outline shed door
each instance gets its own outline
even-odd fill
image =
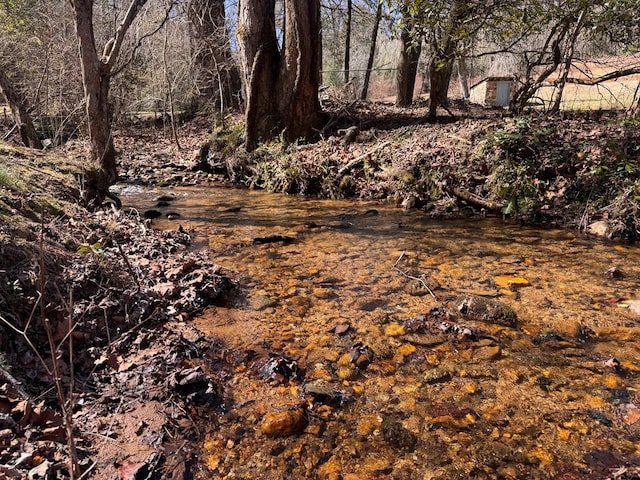
[[[510,98],[511,88],[511,81],[496,81],[496,106],[508,106]]]

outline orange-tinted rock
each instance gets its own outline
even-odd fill
[[[301,408],[279,412],[273,412],[266,414],[261,423],[261,429],[262,433],[270,437],[284,437],[300,433],[306,428],[308,421],[305,411]]]

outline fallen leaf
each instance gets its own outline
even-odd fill
[[[137,473],[146,463],[140,462],[133,462],[127,459],[123,461],[121,466],[117,469],[118,479],[121,480],[134,480]]]

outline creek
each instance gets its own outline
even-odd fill
[[[584,237],[576,232],[524,227],[494,217],[436,221],[419,210],[405,211],[390,203],[318,200],[218,187],[186,187],[123,192],[123,203],[142,212],[152,208],[163,214],[152,222],[156,229],[189,229],[197,247],[207,247],[225,273],[240,282],[240,295],[228,305],[212,307],[193,321],[197,327],[228,350],[228,371],[224,379],[227,411],[209,426],[202,457],[216,478],[277,479],[284,478],[356,479],[553,478],[557,479],[622,478],[640,465],[640,391],[640,248]],[[494,315],[495,308],[513,309],[518,318],[515,326]],[[176,197],[165,207],[155,207],[161,195]],[[481,312],[464,310],[470,301],[479,301]]]

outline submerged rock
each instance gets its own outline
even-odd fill
[[[271,412],[266,414],[261,423],[260,427],[263,434],[270,437],[284,437],[294,435],[302,432],[306,427],[308,423],[307,415],[303,408],[298,407],[293,409],[280,412]]]
[[[280,242],[284,244],[288,244],[293,242],[294,238],[289,236],[281,235],[269,235],[262,237],[254,237],[252,240],[253,244],[261,244],[278,243]]]
[[[460,298],[455,302],[456,308],[464,317],[483,322],[511,327],[515,327],[517,322],[517,316],[514,310],[507,305],[497,300],[471,295]]]
[[[306,383],[303,388],[304,396],[312,398],[314,402],[337,407],[342,407],[347,403],[355,400],[354,396],[349,392],[345,391],[344,388],[336,384],[330,383],[320,380]]]

